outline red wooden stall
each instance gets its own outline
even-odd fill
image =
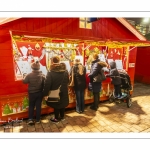
[[[150,71],[149,67],[150,63],[149,58],[150,60],[150,47],[138,47],[137,50],[136,64],[135,71],[135,81],[141,82],[146,84],[150,84]]]
[[[134,80],[136,57],[137,46],[143,45],[144,46],[148,46],[150,45],[143,36],[134,29],[125,19],[121,18],[102,18],[92,23],[92,28],[82,28],[79,26],[80,18],[19,18],[10,22],[0,25],[0,120],[6,120],[9,118],[15,119],[16,118],[24,118],[28,117],[28,103],[27,86],[22,83],[21,77],[15,75],[20,71],[18,68],[18,63],[16,66],[15,53],[17,50],[20,55],[24,55],[21,50],[21,48],[28,51],[26,55],[23,59],[27,62],[25,58],[31,54],[38,57],[42,56],[42,48],[46,47],[46,48],[50,47],[46,44],[50,42],[56,46],[51,45],[51,49],[53,47],[55,52],[58,49],[56,43],[64,43],[63,48],[69,43],[74,46],[72,49],[73,51],[71,56],[75,56],[80,54],[83,58],[83,63],[88,66],[88,61],[91,53],[96,52],[103,55],[106,58],[116,60],[121,60],[123,67],[129,74],[131,78],[132,85],[134,85]],[[100,100],[107,100],[110,92],[112,91],[112,86],[108,78],[103,84]],[[68,107],[75,107],[75,99],[72,89],[69,88],[70,95],[70,103]],[[93,102],[91,93],[86,90],[85,95],[85,104]],[[47,107],[43,100],[42,109],[42,115],[53,111],[51,108]],[[43,55],[41,63],[44,67],[45,65],[48,69],[48,60],[46,55]]]

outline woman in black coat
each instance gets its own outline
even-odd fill
[[[93,110],[97,110],[98,108],[99,101],[100,99],[101,83],[102,82],[93,82],[93,78],[98,75],[98,74],[102,68],[107,66],[107,65],[106,63],[99,60],[98,58],[98,54],[94,53],[96,54],[93,54],[93,58],[94,60],[92,61],[90,74],[88,76],[90,79],[89,85],[88,89],[93,92],[94,100],[93,104],[89,107]]]
[[[76,111],[77,113],[81,113],[84,112],[84,92],[86,88],[86,70],[85,66],[84,66],[80,63],[80,59],[75,59],[74,65],[71,69],[70,74],[71,76],[73,70],[74,78],[74,88],[76,96]]]
[[[48,98],[48,94],[50,90],[56,90],[61,84],[60,93],[60,102],[47,102],[47,105],[53,108],[54,108],[54,113],[55,117],[50,119],[53,122],[59,122],[60,119],[64,119],[65,106],[66,107],[67,107],[69,103],[68,90],[69,76],[65,66],[64,65],[59,63],[60,61],[59,57],[56,56],[52,58],[53,62],[53,63],[50,68],[50,72],[48,72],[46,77],[45,84],[43,92],[44,99],[47,100]]]

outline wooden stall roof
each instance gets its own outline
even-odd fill
[[[143,40],[146,41],[146,38],[132,26],[126,19],[122,18],[115,18],[121,23],[135,35],[139,40]]]
[[[132,26],[126,19],[122,18],[115,18],[121,23],[129,30],[140,40],[146,41],[146,38]],[[14,18],[11,18],[7,17],[5,18],[0,18],[0,25],[10,22],[16,20],[21,18],[16,18],[18,17]]]
[[[71,37],[63,37],[63,34],[61,37],[67,41],[71,41],[69,42],[74,43],[75,41],[73,40],[76,40],[76,44],[77,43],[81,43],[82,42],[87,43],[87,44],[92,42],[93,45],[97,45],[98,47],[98,45],[111,47],[115,47],[118,48],[116,47],[133,46],[139,47],[142,46],[150,46],[150,41],[147,41],[145,37],[132,26],[126,19],[122,18],[114,18],[116,19],[124,26],[134,35],[139,39],[137,40],[129,40],[123,39],[125,40],[119,39],[105,39],[99,38],[95,39],[97,38],[92,39],[92,37],[89,38],[89,40],[85,39],[71,39]],[[0,25],[4,25],[3,24],[16,20],[21,18],[11,18],[7,17],[5,18],[0,18]],[[45,37],[41,38],[42,41],[42,39],[47,41],[51,41],[52,39],[47,37],[52,37],[56,39],[58,38],[59,40],[59,35],[57,38],[57,35],[53,36],[54,35],[42,35]],[[31,38],[34,40],[37,40],[36,36],[34,37],[33,35],[33,38],[31,37],[29,38],[31,41]],[[13,33],[13,35],[18,35],[14,33]],[[39,39],[41,37],[38,37],[38,41]],[[19,37],[18,39],[20,39]],[[23,35],[24,37],[24,34]]]
[[[4,18],[0,18],[0,25],[13,21],[18,19],[20,18],[14,18],[16,17],[12,18],[8,17],[2,17]]]

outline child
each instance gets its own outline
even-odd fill
[[[26,75],[23,79],[23,83],[28,84],[28,88],[29,102],[29,119],[28,124],[30,125],[34,124],[33,118],[34,114],[34,109],[36,106],[36,123],[40,123],[41,107],[42,97],[42,93],[45,79],[45,75],[40,71],[39,72],[40,66],[40,65],[38,61],[37,61],[33,63],[32,63],[31,67],[33,70],[32,72]]]
[[[110,77],[111,77],[112,81],[113,86],[114,84],[115,93],[115,97],[119,99],[119,97],[120,99],[122,95],[121,90],[121,79],[118,71],[116,67],[116,63],[117,62],[113,61],[109,63],[110,67],[110,73],[105,76]]]

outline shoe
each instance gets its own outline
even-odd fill
[[[65,121],[65,118],[63,117],[60,118],[61,121]]]
[[[79,114],[82,112],[79,111],[75,111]]]
[[[54,118],[51,118],[50,121],[54,123],[59,123],[59,120]]]
[[[121,100],[119,99],[116,100],[117,103],[121,103]]]
[[[40,124],[42,122],[39,120],[35,122],[37,123],[35,124]]]
[[[118,99],[121,99],[125,96],[119,96]]]
[[[61,121],[65,121],[65,118],[63,117],[59,117],[59,119],[57,120]]]
[[[34,125],[34,121],[30,119],[29,119],[27,124],[30,125]]]
[[[61,121],[65,121],[65,118],[62,118]]]
[[[90,106],[90,109],[97,111],[97,108],[96,108],[92,106]]]

